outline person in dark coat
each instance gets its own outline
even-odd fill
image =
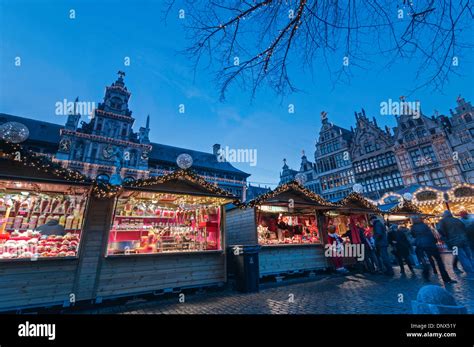
[[[468,241],[471,248],[471,251],[474,252],[474,220],[469,214],[467,211],[461,211],[460,214],[461,219],[460,217],[461,222],[465,225]]]
[[[393,276],[394,273],[388,252],[388,245],[387,233],[386,228],[381,217],[375,215],[371,217],[370,222],[373,227],[373,235],[374,237],[376,250],[379,258],[385,269],[384,273],[388,276]]]
[[[59,224],[58,220],[56,219],[51,219],[46,223],[36,228],[37,229],[35,230],[40,232],[42,236],[58,235],[63,236],[65,235],[65,230],[63,226]]]
[[[394,255],[399,263],[402,276],[406,276],[404,262],[406,263],[411,273],[415,276],[415,272],[410,257],[410,250],[411,246],[410,243],[402,229],[401,229],[395,224],[390,225],[390,230],[388,234],[388,241],[392,246],[394,250]]]
[[[429,280],[430,274],[430,266],[427,262],[426,257],[433,257],[437,264],[442,278],[445,283],[456,283],[457,281],[452,280],[448,275],[436,244],[436,239],[431,229],[423,221],[419,216],[413,217],[413,224],[411,228],[411,233],[415,239],[416,253],[423,266],[423,276],[425,280]]]
[[[467,274],[466,278],[474,280],[474,266],[466,228],[464,223],[460,220],[454,217],[451,212],[447,210],[443,213],[443,217],[438,224],[438,230],[446,242],[448,247],[453,250],[453,255],[456,255],[461,263],[464,270]]]

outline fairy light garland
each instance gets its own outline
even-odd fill
[[[239,204],[239,208],[254,207],[280,194],[289,190],[294,190],[302,194],[306,197],[316,202],[322,206],[334,207],[335,205],[324,199],[319,195],[306,188],[296,181],[293,181],[280,185],[275,189],[263,194],[252,200],[247,203],[248,204],[243,203]]]
[[[99,182],[88,177],[76,171],[73,171],[63,167],[58,163],[53,162],[50,158],[44,155],[39,155],[30,150],[24,148],[19,144],[15,144],[3,141],[0,141],[0,149],[2,153],[2,157],[19,163],[26,167],[32,167],[39,171],[52,175],[69,182],[89,184],[92,186],[92,192],[96,198],[109,198],[115,196],[120,189],[120,187],[116,187],[106,183]]]
[[[404,199],[401,201],[403,201],[402,205],[397,204],[397,205],[392,208],[388,210],[388,213],[393,214],[402,213],[400,212],[407,213],[414,213],[421,214],[422,212],[415,204],[410,201]]]
[[[359,204],[365,208],[372,211],[376,213],[381,213],[381,210],[374,204],[370,202],[360,194],[356,192],[351,192],[351,193],[339,201],[337,203],[338,206],[345,207],[352,207],[348,205],[352,204],[350,203],[355,203]]]
[[[124,188],[145,187],[159,184],[163,184],[170,181],[175,180],[185,180],[191,182],[200,186],[204,188],[213,194],[221,196],[235,199],[236,204],[239,199],[231,193],[221,188],[215,184],[210,183],[198,175],[190,169],[180,169],[165,175],[159,176],[155,176],[145,179],[136,180],[131,182],[125,183]]]

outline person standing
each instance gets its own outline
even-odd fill
[[[370,222],[373,228],[373,232],[375,243],[376,250],[379,257],[385,269],[384,274],[388,276],[393,276],[394,272],[390,260],[388,252],[388,245],[387,233],[386,228],[381,217],[375,215],[371,217]]]
[[[458,259],[467,275],[467,279],[474,280],[474,265],[472,259],[472,254],[467,235],[466,227],[462,221],[454,217],[450,211],[446,210],[443,214],[443,217],[438,224],[439,232],[445,240],[449,248],[453,250],[453,255],[457,255]]]
[[[342,273],[346,273],[350,272],[343,266],[344,240],[337,234],[335,225],[328,225],[328,242],[330,246],[331,251],[331,255],[333,262],[335,268],[337,272]]]
[[[423,276],[425,280],[429,280],[430,274],[430,266],[427,261],[426,257],[430,258],[431,256],[436,261],[442,278],[445,283],[456,283],[457,281],[451,279],[448,274],[445,267],[436,244],[436,240],[431,229],[423,221],[419,216],[413,217],[413,224],[410,230],[415,239],[416,253],[423,266]]]
[[[404,263],[406,263],[411,273],[415,276],[415,272],[410,257],[410,250],[411,246],[406,236],[403,231],[395,224],[390,225],[390,230],[388,234],[388,241],[392,246],[394,250],[394,254],[398,262],[400,267],[400,271],[402,276],[406,276]]]
[[[462,221],[465,226],[468,240],[471,250],[471,252],[474,253],[474,219],[470,217],[468,212],[464,210],[465,211],[461,211],[460,215],[461,219],[460,217],[461,223]]]
[[[420,262],[419,264],[414,248],[415,248],[415,240],[411,234],[410,229],[405,225],[407,224],[402,224],[399,228],[399,230],[403,232],[408,241],[410,245],[409,250],[410,257],[412,264],[416,267],[420,266]]]

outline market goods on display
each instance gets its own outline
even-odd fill
[[[50,194],[27,191],[9,191],[0,193],[0,259],[56,257],[76,256],[77,248],[79,242],[86,202],[86,197],[77,195],[70,195]],[[55,219],[65,235],[43,235],[38,229]]]

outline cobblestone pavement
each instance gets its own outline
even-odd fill
[[[310,281],[269,287],[261,289],[259,293],[243,294],[228,289],[194,294],[186,294],[184,303],[180,303],[177,294],[173,297],[152,300],[144,302],[122,304],[114,306],[82,311],[78,313],[121,314],[340,314],[411,314],[411,301],[415,299],[418,291],[425,283],[421,277],[421,271],[417,269],[417,278],[413,278],[409,275],[405,278],[401,278],[397,266],[395,278],[388,278],[382,275],[352,274],[344,276],[340,275],[326,275],[318,277]],[[452,278],[458,280],[457,284],[446,285],[446,289],[453,295],[458,303],[467,307],[469,313],[474,313],[474,281],[464,280],[465,274],[457,275],[452,273],[450,264],[448,270]],[[443,285],[440,279],[432,277],[431,284]]]

